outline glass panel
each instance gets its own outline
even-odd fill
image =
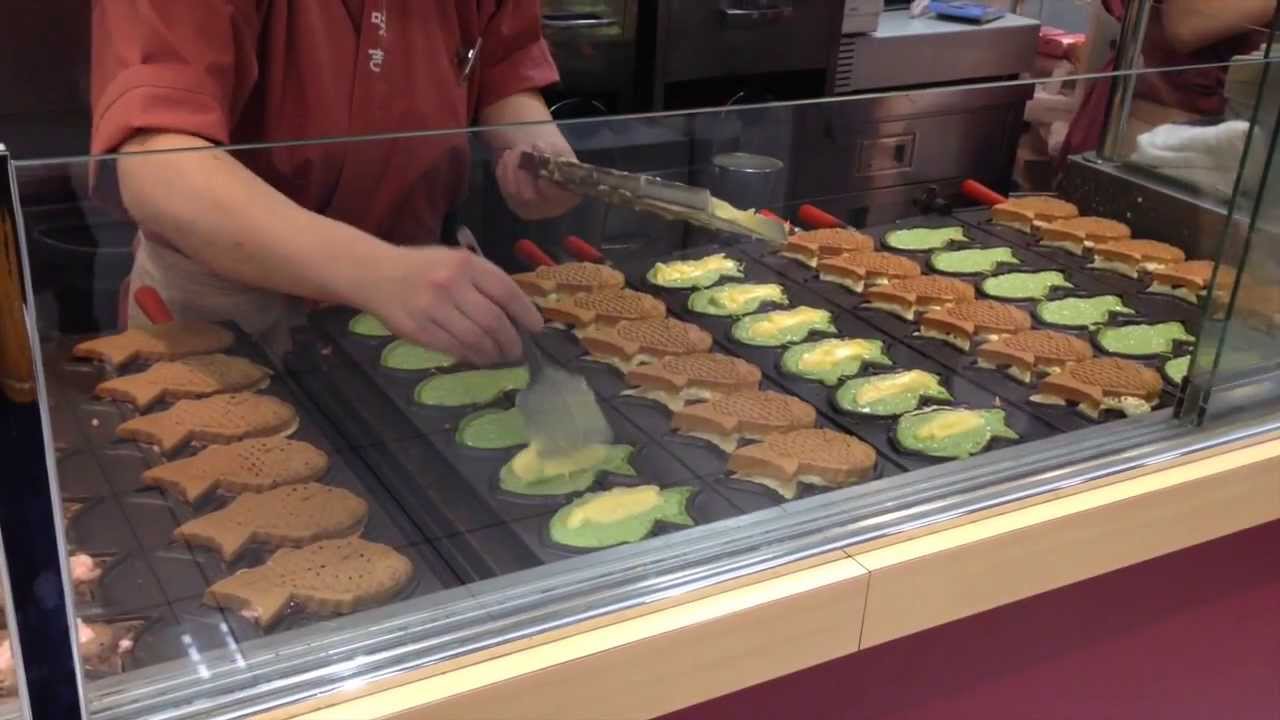
[[[1242,170],[1207,316],[1209,330],[1196,353],[1194,382],[1190,398],[1214,416],[1267,412],[1277,398],[1275,379],[1277,339],[1277,323],[1280,319],[1280,290],[1275,286],[1279,260],[1273,240],[1277,221],[1274,208],[1276,189],[1270,175],[1277,150],[1274,120],[1280,104],[1280,75],[1269,65],[1261,75],[1256,124],[1249,136],[1248,158]]]
[[[1166,255],[1213,259],[1224,222],[1117,168],[1073,157],[1064,166],[1063,194],[1083,212],[1123,219],[1134,235],[1170,241],[1154,256],[1097,253],[1113,237],[1023,232],[1029,217],[977,207],[959,191],[965,177],[1009,189],[1028,100],[1051,91],[1054,80],[800,103],[440,133],[20,163],[38,330],[63,494],[78,510],[67,517],[67,540],[102,570],[76,608],[121,637],[107,653],[121,664],[88,673],[90,705],[99,717],[193,716],[297,700],[728,575],[817,553],[849,538],[976,507],[973,493],[997,493],[1038,472],[1059,474],[1042,488],[1081,480],[1066,468],[1171,438],[1180,390],[1168,362],[1188,353],[1201,320],[1193,279],[1154,295],[1149,264]],[[884,266],[836,263],[803,238],[779,248],[587,197],[558,217],[528,222],[511,210],[562,199],[492,149],[562,138],[580,161],[702,186],[744,208],[764,208],[802,224],[846,222],[861,228],[840,241],[885,251]],[[553,322],[533,340],[549,364],[583,377],[612,434],[612,444],[543,459],[526,442],[570,415],[523,428],[514,392],[527,378],[510,364],[520,349],[504,318],[532,313],[526,293]],[[878,281],[923,272],[995,305],[996,316],[930,315],[913,290],[876,294]],[[1119,357],[1149,393],[1060,382],[1056,366],[1088,355]],[[169,337],[115,334],[151,325],[139,288],[153,288],[180,322],[215,322]],[[973,352],[1024,327],[1059,332],[1053,351]],[[559,263],[581,255],[576,236],[613,266],[534,271],[525,239]],[[728,379],[775,394],[720,404]],[[658,358],[693,351],[719,352],[713,369]],[[828,432],[784,442],[759,435],[814,426]],[[723,267],[663,265],[717,254],[727,255]],[[446,246],[473,238],[488,262]],[[623,283],[652,297],[591,294]],[[1167,217],[1205,213],[1170,233]],[[804,465],[816,452],[831,453],[830,468]],[[627,317],[670,316],[660,329]]]

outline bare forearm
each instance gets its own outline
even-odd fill
[[[228,153],[211,149],[195,152],[154,153],[122,157],[117,168],[121,192],[126,207],[144,229],[162,235],[183,252],[218,274],[249,285],[318,300],[363,306],[362,290],[369,285],[386,256],[396,248],[352,227],[305,210],[260,179]],[[195,137],[171,134],[149,134],[136,137],[124,146],[125,151],[161,150],[210,144]]]
[[[1262,27],[1269,27],[1276,10],[1276,0],[1231,0],[1227,2],[1210,3],[1203,0],[1163,0],[1162,18],[1169,41],[1180,52],[1191,52],[1236,35]]]
[[[559,129],[552,121],[552,117],[541,95],[532,91],[526,91],[503,99],[481,110],[478,117],[483,126],[503,126],[484,131],[486,142],[496,150],[537,145],[558,149],[567,148],[567,144]]]

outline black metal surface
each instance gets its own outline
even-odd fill
[[[482,450],[462,447],[454,439],[460,420],[481,407],[431,408],[414,402],[414,388],[433,373],[393,370],[380,365],[381,352],[391,339],[355,336],[346,329],[353,311],[329,308],[313,314],[311,324],[319,336],[299,344],[297,352],[320,365],[298,375],[325,382],[328,399],[351,410],[330,416],[358,439],[358,452],[391,473],[383,479],[416,519],[420,514],[437,547],[464,580],[477,580],[553,561],[574,553],[548,542],[544,529],[554,513],[574,496],[523,496],[503,491],[498,485],[499,470],[518,450]],[[620,373],[607,365],[580,360],[582,349],[569,331],[550,329],[536,338],[548,358],[584,375],[601,399],[617,443],[632,445],[636,478],[602,473],[588,492],[649,482],[664,486],[689,485],[698,491],[689,505],[698,523],[733,517],[759,503],[753,496],[735,503],[732,492],[724,494],[701,481],[702,474],[722,472],[726,459],[722,451],[681,442],[670,435],[666,409],[637,398],[616,398],[622,386]],[[514,394],[509,393],[488,406],[511,408]],[[407,507],[413,497],[425,501],[413,509]],[[635,413],[626,412],[638,404],[643,406]],[[435,468],[429,479],[426,468]],[[392,440],[379,441],[380,434]]]
[[[126,670],[236,647],[239,643],[311,624],[325,618],[292,612],[267,631],[236,613],[202,604],[207,586],[235,572],[264,563],[273,551],[266,546],[253,545],[232,562],[225,562],[212,550],[173,540],[173,532],[181,523],[225,506],[231,498],[215,493],[192,505],[161,490],[142,485],[141,472],[166,460],[151,448],[115,438],[118,424],[137,414],[131,406],[93,398],[93,387],[109,373],[99,365],[69,359],[73,338],[63,338],[45,346],[46,374],[64,500],[80,505],[66,524],[71,552],[82,552],[105,559],[103,576],[81,593],[76,612],[87,620],[110,623],[142,619],[146,624],[132,651],[123,657]],[[346,489],[369,501],[369,515],[361,537],[393,547],[412,561],[416,575],[399,599],[429,594],[458,584],[458,580],[359,459],[332,438],[332,431],[284,377],[278,374],[262,392],[282,399],[297,408],[301,424],[292,437],[313,444],[330,455],[330,469],[319,482]],[[271,367],[263,352],[242,336],[230,352]],[[193,456],[197,448],[186,448],[177,457]],[[140,367],[128,367],[120,372],[138,372]]]

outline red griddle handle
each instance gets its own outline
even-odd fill
[[[767,218],[781,222],[786,224],[785,219],[769,210],[765,209],[761,209],[757,211],[757,214]]]
[[[967,198],[982,205],[993,206],[1007,202],[1007,198],[982,184],[972,179],[967,179],[961,183],[960,188],[961,193]]]
[[[812,205],[804,204],[797,211],[796,216],[799,223],[811,229],[834,228],[843,228],[847,225],[828,213]]]
[[[580,237],[575,235],[569,235],[562,241],[562,246],[567,253],[579,261],[591,263],[605,263],[606,259],[602,253],[592,245]]]
[[[165,324],[173,321],[174,317],[168,306],[155,288],[148,285],[144,285],[137,288],[133,294],[134,301],[149,321],[155,324]]]
[[[521,239],[514,246],[514,252],[517,258],[528,267],[532,269],[543,266],[553,266],[558,264],[538,246],[529,239]]]

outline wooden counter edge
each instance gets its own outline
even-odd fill
[[[1280,518],[1280,438],[1160,469],[1121,482],[1095,487],[1070,495],[872,550],[850,549],[850,555],[871,572],[862,648],[881,643]]]
[[[517,708],[528,717],[579,718],[565,700],[603,694],[579,717],[596,719],[651,717],[873,645],[1272,520],[1280,517],[1280,439],[1268,439],[1182,458],[1135,473],[1108,478],[981,515],[895,543],[856,547],[748,578],[658,606],[643,608],[420,671],[260,716],[258,720],[363,718],[498,717]],[[666,673],[661,693],[630,692],[616,685],[619,675],[637,679]],[[743,653],[744,648],[767,643],[765,654]],[[832,601],[860,612],[828,612]],[[753,641],[744,628],[769,628]],[[777,641],[793,636],[809,638],[805,644]],[[723,663],[732,657],[733,673]]]

